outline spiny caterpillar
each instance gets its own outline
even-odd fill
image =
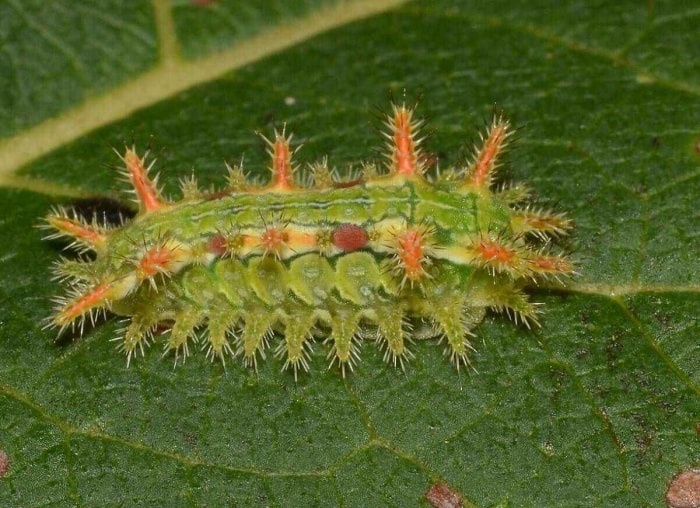
[[[85,321],[107,311],[132,318],[118,340],[129,361],[153,340],[155,331],[169,330],[164,353],[173,352],[176,363],[189,355],[190,343],[202,343],[208,358],[242,357],[245,365],[256,367],[258,356],[264,359],[273,336],[285,368],[306,370],[313,340],[326,336],[329,362],[352,370],[359,357],[360,339],[373,338],[384,350],[384,360],[402,367],[413,356],[408,347],[414,338],[437,337],[447,342],[446,353],[457,366],[469,363],[469,337],[488,309],[504,312],[528,326],[537,322],[537,310],[522,291],[527,282],[572,274],[572,265],[562,254],[550,253],[550,239],[566,234],[572,225],[563,215],[533,208],[526,204],[530,192],[522,185],[494,188],[494,175],[511,133],[509,122],[496,114],[468,164],[428,177],[429,159],[421,148],[421,121],[414,118],[413,108],[394,104],[386,120],[385,169],[365,163],[361,177],[342,182],[324,159],[310,166],[305,184],[295,161],[290,135],[276,131],[269,145],[271,179],[266,185],[251,184],[240,166],[228,167],[228,188],[217,192],[201,192],[194,177],[182,181],[182,201],[168,201],[149,174],[154,164],[131,147],[119,154],[140,210],[134,219],[117,227],[89,221],[66,209],[58,209],[48,216],[49,238],[68,237],[80,252],[94,252],[94,260],[60,260],[55,269],[56,278],[69,284],[68,295],[56,299],[57,309],[48,324],[63,330],[78,325],[82,334]]]

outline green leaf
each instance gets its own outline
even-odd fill
[[[51,2],[8,0],[0,5],[0,230],[5,250],[0,256],[0,446],[11,462],[0,482],[1,506],[416,506],[429,506],[423,495],[434,482],[444,482],[473,506],[663,506],[668,481],[678,472],[698,465],[700,410],[699,326],[700,294],[700,60],[696,57],[699,10],[688,2],[529,2],[272,1]],[[60,252],[35,227],[50,207],[84,195],[117,196],[122,188],[109,168],[118,162],[110,147],[132,142],[155,149],[167,192],[175,193],[178,178],[193,171],[205,185],[224,183],[223,161],[246,157],[246,167],[263,169],[264,155],[256,132],[284,122],[305,145],[298,155],[309,162],[327,154],[339,168],[373,156],[378,141],[370,112],[405,93],[410,102],[417,97],[434,133],[428,144],[444,166],[460,161],[496,103],[521,129],[506,172],[513,180],[529,182],[543,201],[569,213],[577,225],[570,245],[580,273],[565,291],[533,287],[534,298],[545,303],[541,330],[518,329],[503,316],[492,315],[477,329],[475,372],[457,373],[433,343],[416,344],[416,357],[405,373],[386,366],[372,344],[364,346],[358,371],[345,380],[327,367],[321,346],[312,359],[312,372],[296,382],[277,359],[265,361],[257,374],[235,363],[226,370],[198,355],[176,370],[155,348],[128,369],[110,341],[120,326],[117,317],[100,324],[75,343],[53,343],[53,332],[41,329],[59,285],[48,278],[49,268]]]

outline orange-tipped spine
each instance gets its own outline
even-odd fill
[[[137,198],[137,202],[141,211],[146,213],[156,211],[164,207],[165,204],[161,197],[161,192],[157,185],[157,176],[153,179],[149,178],[149,173],[156,161],[154,160],[146,167],[146,161],[149,152],[146,152],[142,158],[137,153],[135,147],[126,148],[124,155],[120,154],[115,150],[124,163],[124,175],[132,186]]]
[[[507,141],[510,135],[510,126],[509,122],[500,116],[495,116],[489,128],[485,138],[482,137],[482,142],[481,146],[476,148],[473,161],[469,169],[469,176],[468,183],[477,188],[488,188],[492,184],[495,171],[498,167],[499,162],[499,158],[507,144]]]

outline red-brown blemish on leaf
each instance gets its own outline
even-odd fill
[[[9,458],[6,452],[5,451],[0,449],[0,479],[4,477],[7,473],[9,471],[10,463]]]
[[[689,469],[677,475],[671,482],[666,494],[666,500],[671,508],[700,508],[700,469]]]
[[[447,485],[443,483],[437,483],[432,485],[425,495],[426,498],[430,504],[436,508],[463,508],[463,502],[458,493],[454,491]]]
[[[332,234],[332,241],[335,246],[342,251],[349,252],[363,248],[368,242],[368,234],[362,227],[352,224],[342,224],[335,229]]]

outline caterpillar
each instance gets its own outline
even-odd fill
[[[165,334],[164,354],[172,353],[176,364],[190,356],[190,345],[199,343],[209,359],[242,358],[245,365],[255,368],[276,341],[275,354],[284,358],[284,368],[308,371],[312,344],[325,337],[331,367],[337,363],[343,376],[357,364],[360,344],[369,338],[380,344],[386,361],[401,368],[414,355],[409,348],[413,339],[434,337],[446,343],[446,354],[456,366],[469,365],[473,331],[489,309],[508,314],[516,323],[537,324],[538,308],[523,291],[525,284],[574,274],[573,265],[562,252],[553,252],[551,240],[566,234],[573,225],[565,215],[531,206],[529,189],[523,185],[495,185],[495,175],[512,133],[509,121],[496,113],[466,164],[439,172],[422,146],[422,120],[415,117],[415,108],[394,103],[386,116],[384,163],[364,163],[359,177],[342,181],[324,158],[302,171],[296,162],[292,136],[276,129],[272,140],[265,139],[270,157],[270,181],[254,185],[239,165],[227,165],[228,185],[221,191],[201,191],[194,176],[181,181],[182,198],[178,201],[167,200],[151,171],[156,161],[128,146],[118,154],[139,210],[135,217],[116,226],[88,220],[69,208],[55,208],[43,224],[53,232],[47,238],[67,237],[83,256],[56,262],[54,277],[67,285],[66,295],[55,298],[56,309],[46,325],[64,331],[77,326],[81,335],[86,322],[107,311],[131,318],[117,339],[128,363],[160,334]]]

